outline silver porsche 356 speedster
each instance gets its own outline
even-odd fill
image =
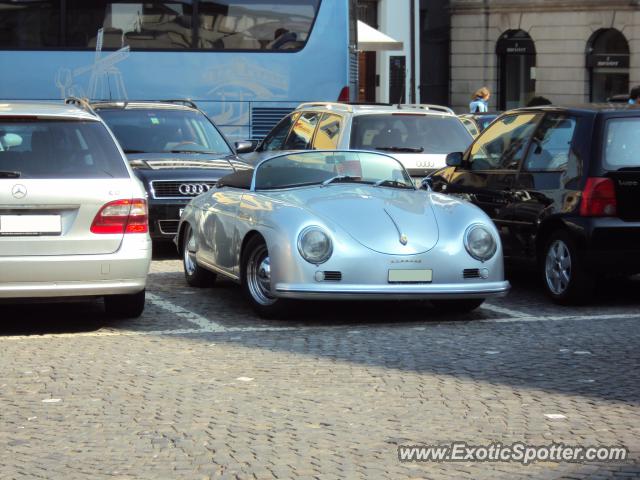
[[[260,315],[268,317],[282,314],[289,299],[428,299],[439,308],[455,311],[469,311],[479,306],[486,297],[505,295],[510,285],[504,278],[502,252],[498,233],[491,220],[478,208],[459,199],[416,188],[402,165],[392,157],[378,153],[355,151],[307,151],[282,153],[262,161],[252,170],[239,171],[220,179],[215,187],[192,200],[181,216],[176,242],[182,255],[186,279],[190,285],[200,287],[211,284],[217,275],[223,275],[241,284],[249,300]]]

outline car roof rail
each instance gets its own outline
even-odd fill
[[[437,112],[441,112],[450,114],[455,115],[455,112],[450,108],[445,106],[433,104],[397,104],[398,108],[401,109],[411,108]]]
[[[307,108],[315,108],[319,107],[324,108],[349,112],[353,112],[353,108],[350,104],[337,102],[308,102],[300,104],[296,108],[296,110]]]
[[[187,106],[194,109],[199,110],[195,102],[189,99],[169,99],[167,100],[99,100],[92,102],[94,107],[103,107],[120,108],[125,109],[130,104],[142,104],[165,103]]]
[[[64,103],[68,105],[75,105],[84,110],[96,116],[96,113],[92,107],[89,100],[86,98],[81,98],[73,96],[65,97]]]
[[[199,109],[195,102],[190,99],[169,99],[165,100],[159,100],[156,102],[163,103],[168,103],[181,104],[190,107],[194,109],[199,110]]]

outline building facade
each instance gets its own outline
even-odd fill
[[[493,93],[490,102],[490,109],[504,110],[525,105],[534,96],[543,96],[557,104],[575,104],[604,101],[616,95],[627,94],[630,87],[640,83],[640,0],[450,0],[450,103],[458,112],[467,110],[472,92],[482,86],[488,86]]]
[[[419,35],[420,21],[418,13],[420,8],[420,0],[358,0],[358,19],[402,43],[402,50],[360,51],[359,76],[360,86],[358,100],[364,102],[416,103],[420,101],[419,92],[421,83],[420,74],[420,39]]]

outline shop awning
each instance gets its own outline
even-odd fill
[[[363,51],[376,51],[399,50],[403,50],[403,42],[398,41],[379,31],[359,20],[357,21],[358,45],[358,50]]]

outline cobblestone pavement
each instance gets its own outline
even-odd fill
[[[513,292],[506,299],[494,300],[475,312],[458,318],[436,314],[427,303],[340,303],[310,304],[285,321],[263,321],[253,316],[236,286],[224,282],[211,289],[197,290],[186,287],[178,260],[169,258],[153,261],[146,313],[136,321],[116,322],[104,318],[101,303],[0,305],[0,478],[130,478],[143,479],[202,478],[449,478],[453,479],[576,478],[640,478],[640,310],[640,281],[609,281],[589,307],[561,308],[548,303],[534,281],[523,275],[515,279]],[[450,443],[456,441],[479,444],[523,442],[538,445],[560,442],[573,445],[626,445],[633,459],[625,463],[538,463],[528,466],[512,463],[400,463],[397,456],[397,445]]]

